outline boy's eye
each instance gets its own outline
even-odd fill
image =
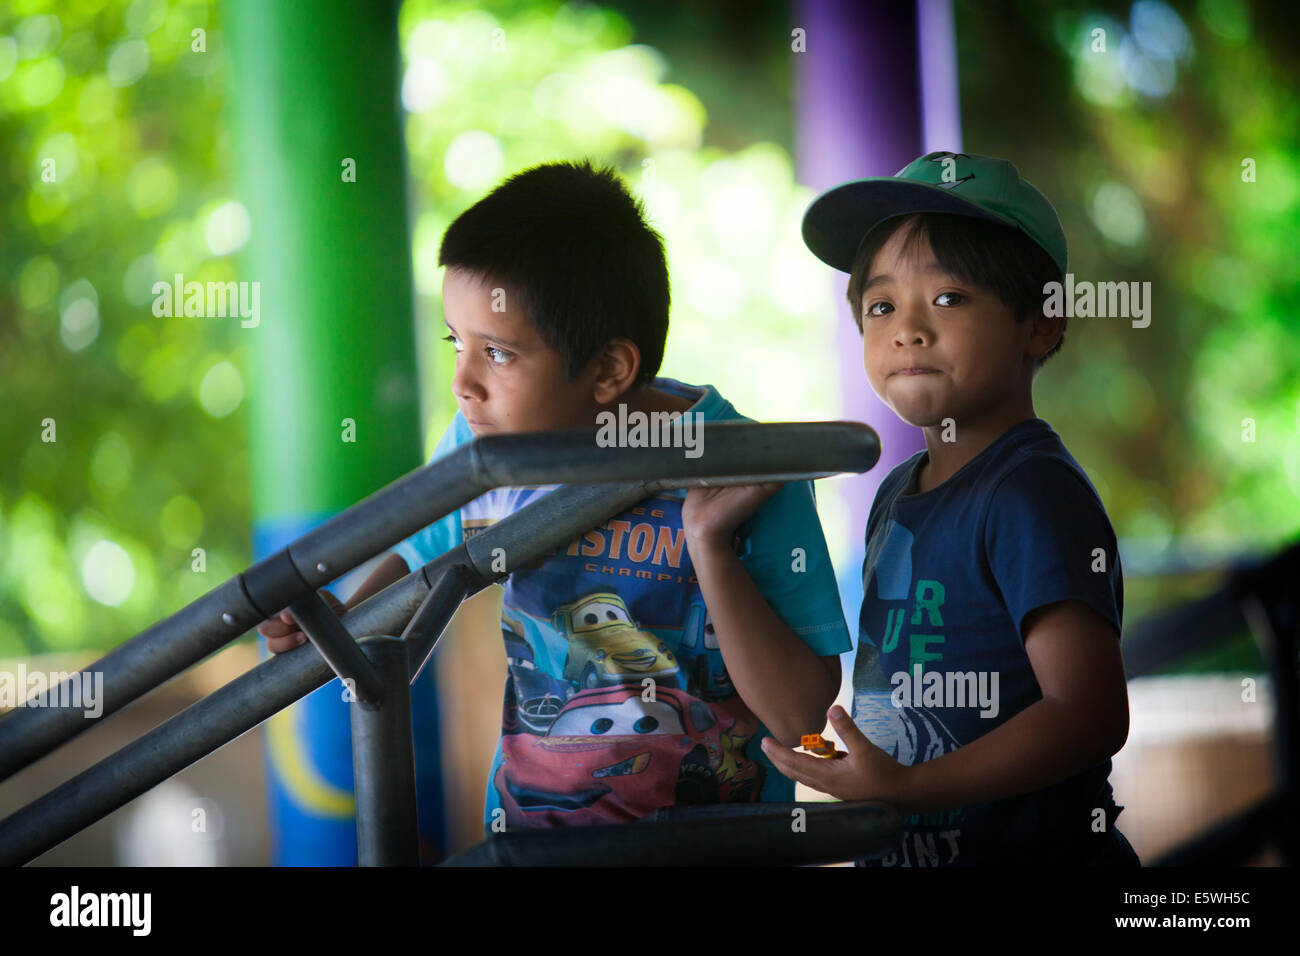
[[[502,365],[506,364],[512,357],[511,353],[492,346],[486,346],[484,350],[493,364]],[[443,337],[443,340],[452,343],[457,353],[464,352],[464,345],[459,341],[455,335],[450,334]]]
[[[892,304],[882,300],[871,304],[867,309],[865,314],[869,316],[880,316],[886,314],[886,313],[876,311],[877,307],[884,306],[892,311]]]
[[[946,297],[957,300],[947,304],[952,305],[956,305],[965,300],[965,296],[959,293],[951,292],[946,293],[942,293],[935,299],[936,303],[941,304],[940,300]]]

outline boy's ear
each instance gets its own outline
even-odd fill
[[[1030,343],[1031,353],[1036,360],[1041,360],[1060,340],[1065,330],[1067,316],[1048,316],[1041,314],[1031,316],[1034,325]]]
[[[596,358],[595,376],[593,382],[593,399],[600,404],[612,402],[634,385],[640,370],[641,359],[638,347],[629,339],[620,337],[611,340]]]

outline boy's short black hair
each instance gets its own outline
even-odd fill
[[[642,204],[630,194],[614,167],[596,168],[587,161],[545,163],[514,175],[460,215],[443,234],[438,265],[466,270],[513,295],[546,343],[564,356],[570,381],[614,338],[624,337],[637,344],[641,359],[637,384],[650,383],[661,365],[668,326],[670,298],[668,273],[661,236],[645,222]]]
[[[862,292],[872,260],[899,228],[910,228],[903,247],[905,252],[926,237],[940,266],[954,276],[992,292],[1012,310],[1018,322],[1026,320],[1032,315],[1041,315],[1045,300],[1044,285],[1049,282],[1064,282],[1061,270],[1044,249],[1015,227],[967,216],[938,213],[918,213],[890,218],[879,224],[864,238],[855,257],[848,285],[847,296],[858,327],[862,331]],[[1065,339],[1063,326],[1061,338],[1036,364],[1036,368],[1060,349]]]

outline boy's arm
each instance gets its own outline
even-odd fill
[[[1025,620],[1025,648],[1043,697],[992,731],[945,756],[910,767],[901,801],[915,813],[1008,797],[1049,786],[1116,754],[1128,737],[1129,719],[1125,677],[1118,634],[1104,618],[1081,601],[1066,601],[1032,611]]]
[[[690,519],[685,521],[688,549],[730,679],[747,706],[781,743],[796,747],[802,734],[818,731],[824,726],[826,709],[838,693],[841,681],[838,655],[820,657],[772,609],[731,546],[736,525],[781,486],[769,484],[716,490],[691,502]]]
[[[395,552],[389,552],[368,578],[359,586],[344,606],[349,610],[355,607],[373,595],[383,590],[393,583],[407,576],[411,572],[404,558]]]
[[[781,772],[843,800],[882,800],[906,812],[927,812],[1010,797],[1052,785],[1117,753],[1128,736],[1128,710],[1125,678],[1117,631],[1108,621],[1082,601],[1069,600],[1042,607],[1025,616],[1025,648],[1043,697],[996,728],[950,753],[913,766],[903,766],[869,741],[840,708],[834,708],[830,720],[845,742],[850,757],[835,762],[764,746],[769,757]]]

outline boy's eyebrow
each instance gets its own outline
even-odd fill
[[[507,339],[494,335],[481,335],[480,337],[489,342],[495,343],[512,349],[521,350],[524,348],[524,343]],[[444,317],[444,325],[455,335],[460,336],[456,331]]]
[[[884,283],[889,283],[894,281],[894,276],[887,274],[876,274],[868,279],[862,289],[863,294],[874,286]],[[923,274],[930,275],[936,274],[943,275],[948,275],[948,271],[936,263],[928,266],[920,270]]]

